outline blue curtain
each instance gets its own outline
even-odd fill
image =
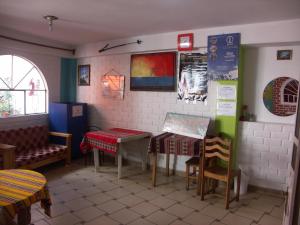
[[[61,72],[60,93],[60,101],[63,102],[76,102],[76,86],[77,66],[77,59],[63,58],[61,58]]]

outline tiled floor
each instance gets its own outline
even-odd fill
[[[206,196],[205,201],[201,201],[199,196],[196,195],[195,188],[186,192],[185,185],[185,181],[183,177],[175,176],[167,178],[163,175],[159,175],[158,180],[158,185],[155,189],[151,185],[151,176],[149,171],[146,173],[141,173],[139,168],[135,168],[129,167],[125,168],[127,177],[118,181],[115,166],[109,166],[101,167],[103,172],[95,173],[92,166],[84,167],[81,161],[77,161],[68,167],[58,165],[42,171],[48,179],[50,191],[53,203],[52,208],[52,219],[45,216],[38,203],[32,207],[32,222],[36,225],[71,225],[75,224],[98,225],[118,225],[122,224],[139,225],[150,225],[154,224],[161,225],[225,225],[252,225],[256,224],[263,225],[280,225],[282,219],[284,200],[281,196],[265,192],[252,192],[240,197],[240,202],[233,202],[230,206],[230,210],[224,210],[224,198],[220,195],[215,194]]]

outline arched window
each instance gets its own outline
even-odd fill
[[[288,104],[291,105],[296,105],[297,103],[298,85],[298,81],[290,78],[291,79],[287,79],[283,84],[281,90],[281,103],[284,105]]]
[[[14,55],[0,55],[0,117],[16,116],[21,115],[33,114],[42,113],[46,113],[47,109],[48,94],[47,91],[47,85],[43,75],[36,65],[31,62],[25,58]]]

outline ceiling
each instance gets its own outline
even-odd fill
[[[46,0],[28,0],[24,1],[16,0],[0,0],[0,33],[2,28],[9,29],[17,32],[21,32],[61,43],[75,46],[86,43],[123,38],[140,35],[191,29],[252,23],[300,18],[300,0]],[[42,17],[48,14],[58,16],[59,20],[54,22],[53,31],[49,33],[47,22]]]

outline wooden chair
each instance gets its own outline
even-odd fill
[[[239,201],[240,184],[241,176],[241,170],[235,170],[231,168],[232,160],[232,142],[228,139],[224,139],[220,137],[214,137],[212,138],[204,138],[204,145],[202,161],[201,166],[202,169],[201,174],[201,200],[204,200],[206,178],[222,181],[226,183],[226,209],[230,208],[228,204],[234,200]],[[230,192],[231,182],[236,175],[238,179],[237,182],[237,192],[236,196],[232,199],[230,199]],[[207,166],[206,161],[213,158],[217,158],[219,162],[214,165]],[[224,164],[226,166],[219,166]]]
[[[195,156],[189,159],[185,162],[186,166],[186,190],[189,190],[190,180],[191,180],[197,183],[197,187],[199,184],[199,175],[201,166],[200,162],[200,158],[199,156]],[[192,173],[190,170],[192,167]]]

